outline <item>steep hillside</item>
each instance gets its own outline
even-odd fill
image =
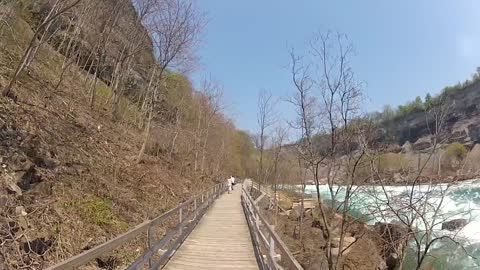
[[[142,25],[142,18],[138,17],[131,0],[112,0],[98,1],[86,0],[84,5],[79,5],[75,7],[65,16],[56,21],[54,26],[48,27],[48,35],[52,36],[47,42],[64,55],[78,54],[77,62],[79,66],[92,74],[98,73],[99,78],[108,84],[112,83],[118,58],[125,58],[131,55],[132,59],[130,79],[134,81],[137,88],[129,91],[139,91],[140,86],[148,81],[148,70],[155,62],[152,42],[149,37],[147,31]],[[26,14],[22,17],[34,27],[41,23],[43,18],[48,14],[54,2],[45,0],[33,1],[30,5],[26,4],[24,8]]]
[[[436,99],[443,102],[447,114],[444,120],[442,120],[443,126],[442,139],[445,143],[458,142],[465,144],[471,147],[475,144],[480,142],[480,107],[478,107],[480,100],[480,80],[474,78],[472,81],[468,81],[463,84],[448,88],[441,93]],[[393,141],[402,146],[407,142],[412,143],[417,150],[428,148],[430,144],[428,138],[431,134],[434,126],[434,117],[426,117],[425,107],[427,105],[422,103],[408,112],[382,122],[386,135],[383,139]]]
[[[187,78],[181,75],[170,74],[166,83],[165,113],[174,116],[170,122],[156,116],[145,157],[139,162],[135,161],[144,137],[143,116],[140,100],[125,93],[121,99],[121,120],[111,118],[112,87],[108,77],[88,69],[81,61],[73,62],[63,76],[63,82],[58,84],[66,61],[61,46],[55,46],[59,31],[53,39],[39,47],[37,55],[25,72],[21,74],[13,88],[15,99],[0,97],[0,244],[0,269],[42,269],[100,243],[134,226],[171,208],[189,196],[209,187],[229,174],[246,172],[240,156],[249,152],[248,140],[221,113],[217,113],[207,128],[200,118],[201,112],[211,110],[210,103],[200,103],[201,94],[193,90]],[[36,18],[46,6],[13,8],[7,15],[0,13],[2,26],[0,35],[0,89],[7,85],[35,29]],[[154,60],[148,38],[140,42],[146,50],[135,57],[132,76],[141,82]],[[132,5],[127,1],[117,1],[127,3],[130,11],[121,16],[121,24],[127,28],[115,27],[115,44],[121,47],[130,26],[138,23]],[[117,250],[113,259],[122,265],[142,251],[144,240],[138,238],[139,248]],[[92,30],[82,33],[80,44],[85,44],[85,55],[90,53],[88,35],[98,35],[92,22]],[[93,80],[99,79],[93,92],[98,96],[90,107],[90,88]],[[99,1],[106,13],[116,1]],[[108,49],[108,55],[117,56],[118,51]],[[192,166],[202,156],[202,162]],[[210,127],[215,130],[206,136]],[[137,89],[143,89],[140,82]],[[190,132],[199,129],[203,132]],[[0,12],[6,11],[4,5]]]

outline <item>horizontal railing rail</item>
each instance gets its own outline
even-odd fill
[[[146,265],[148,269],[156,269],[165,264],[195,227],[214,200],[227,190],[227,186],[223,183],[216,185],[207,191],[192,197],[174,208],[151,220],[145,221],[129,231],[118,236],[104,243],[73,257],[48,268],[48,270],[53,270],[74,269],[83,266],[96,259],[116,249],[130,241],[138,237],[146,234],[147,242],[147,248],[145,252],[126,268],[130,270],[137,269],[143,269]],[[157,229],[166,222],[176,216],[178,217],[172,228],[168,229],[160,239],[155,239]]]
[[[304,270],[298,262],[288,248],[275,231],[272,225],[270,225],[266,219],[261,213],[257,204],[260,198],[265,197],[265,193],[261,191],[261,195],[255,201],[251,196],[246,183],[242,189],[242,203],[247,219],[254,243],[255,249],[258,254],[258,258],[263,269],[294,270]]]

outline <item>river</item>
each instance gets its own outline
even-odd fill
[[[354,194],[351,200],[350,214],[370,224],[377,222],[399,222],[391,210],[400,211],[402,205],[407,205],[411,196],[419,209],[426,218],[424,222],[418,219],[414,226],[420,230],[432,226],[434,237],[448,235],[463,245],[460,246],[447,239],[437,241],[429,253],[428,264],[433,266],[434,270],[467,269],[480,269],[480,179],[475,179],[451,184],[441,184],[433,186],[427,185],[418,185],[412,190],[412,186],[386,186],[385,191],[379,186],[353,186]],[[446,230],[442,230],[442,222],[454,219],[466,219],[468,223],[462,229],[453,232]],[[404,269],[412,269],[414,261],[414,249],[410,248],[407,253],[408,254]],[[326,185],[322,185],[319,190],[323,200],[330,200],[330,193]],[[346,191],[340,186],[336,200],[336,204],[343,200]],[[316,189],[314,185],[307,185],[305,192],[315,197]],[[412,217],[412,212],[406,208],[401,214]],[[387,198],[388,196],[391,208],[387,207]]]

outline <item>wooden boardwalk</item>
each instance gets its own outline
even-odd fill
[[[259,269],[255,256],[250,234],[241,203],[241,185],[236,185],[235,190],[230,194],[225,193],[218,198],[204,216],[194,230],[177,251],[163,269],[171,270],[176,269],[180,270],[223,269]]]

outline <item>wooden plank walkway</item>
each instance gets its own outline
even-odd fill
[[[173,269],[177,270],[226,269],[259,269],[255,256],[250,234],[241,203],[241,186],[237,185],[231,195],[226,193],[219,197],[214,203],[193,231],[163,269],[171,270]]]

